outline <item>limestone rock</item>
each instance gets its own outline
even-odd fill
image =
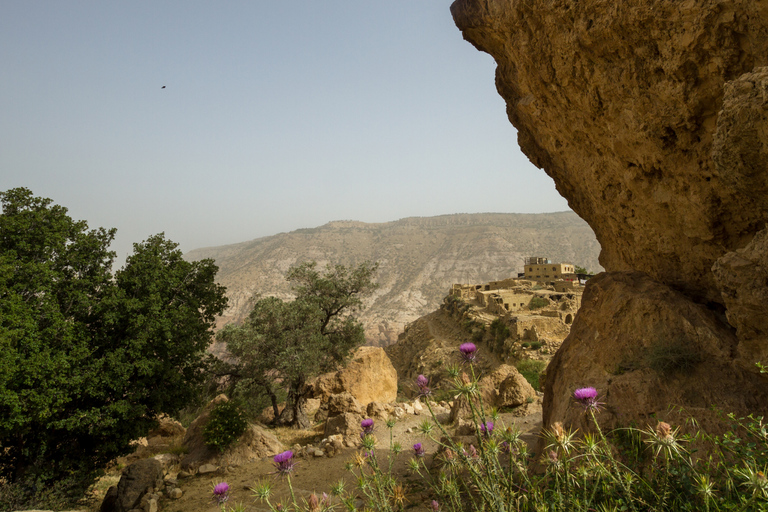
[[[101,504],[100,512],[126,512],[137,507],[148,490],[155,489],[157,481],[162,481],[162,469],[160,463],[153,459],[144,459],[131,464],[124,469],[117,486],[114,491],[110,488]]]
[[[359,435],[362,429],[360,424],[363,418],[361,415],[352,413],[344,413],[328,419],[325,427],[324,436],[327,437],[337,434],[341,434],[345,440],[354,439],[359,440]]]
[[[735,327],[739,341],[736,356],[742,363],[742,367],[754,367],[755,362],[768,362],[768,325],[765,321],[765,308],[768,303],[768,243],[768,230],[763,230],[744,248],[723,255],[713,266],[713,271],[721,289],[723,298],[727,308],[726,313],[729,323]]]
[[[596,387],[605,409],[598,415],[601,425],[608,427],[626,426],[633,419],[641,426],[666,418],[672,423],[679,421],[670,410],[670,404],[683,407],[686,413],[694,414],[702,426],[713,425],[716,415],[711,409],[711,404],[718,404],[726,411],[758,411],[768,403],[768,389],[763,378],[758,374],[743,371],[729,358],[737,343],[736,335],[718,313],[692,301],[683,294],[653,280],[644,273],[603,273],[590,280],[583,299],[593,305],[579,312],[569,336],[550,363],[544,396],[543,421],[545,427],[557,421],[587,430],[590,428],[582,407],[571,398],[575,389],[588,386]],[[606,309],[621,311],[620,315],[605,316]],[[559,378],[550,379],[552,372]]]
[[[313,398],[319,398],[324,401],[331,395],[346,392],[350,393],[358,402],[364,406],[371,402],[394,402],[397,395],[397,374],[388,357],[382,348],[365,346],[357,349],[347,367],[339,371],[322,375],[313,381],[309,386],[309,396]]]
[[[710,404],[738,413],[768,413],[768,404],[754,400],[757,375],[753,362],[768,355],[761,322],[768,316],[768,303],[761,299],[766,285],[759,249],[766,243],[758,235],[768,219],[768,43],[768,6],[752,0],[631,0],[609,3],[598,0],[455,0],[450,10],[465,38],[497,61],[496,87],[506,102],[509,120],[517,128],[520,147],[532,162],[550,175],[571,208],[591,225],[602,247],[600,262],[611,275],[590,281],[572,331],[547,372],[544,418],[573,421],[579,418],[567,391],[580,384],[602,388],[610,406],[622,406],[627,422],[674,404],[700,407],[701,401],[692,394],[697,385]],[[636,352],[663,341],[679,354],[693,347],[706,356],[707,375],[696,370],[657,383],[657,376],[643,369],[611,376],[621,357],[633,357],[629,339]],[[614,293],[618,288],[630,294],[624,298]]]
[[[530,400],[536,398],[536,392],[527,380],[516,370],[510,373],[498,386],[496,401],[496,407],[517,407],[526,403]]]

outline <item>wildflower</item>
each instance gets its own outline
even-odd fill
[[[674,429],[666,422],[659,422],[654,429],[649,426],[645,433],[650,437],[644,441],[653,448],[657,457],[664,450],[666,456],[670,457],[674,455],[679,455],[685,451],[680,444],[677,435],[680,428]]]
[[[575,390],[573,397],[583,405],[586,411],[595,412],[599,411],[601,404],[597,399],[598,393],[594,387],[586,387]]]
[[[405,488],[401,485],[398,485],[392,488],[392,492],[390,497],[394,505],[401,509],[402,509],[406,501],[407,501],[406,496],[407,496]]]
[[[422,443],[417,443],[413,445],[413,448],[416,456],[419,457],[423,457],[425,454],[425,450],[422,445]]]
[[[431,394],[431,391],[429,387],[429,379],[420,373],[416,380],[416,384],[419,390],[419,396],[426,396]]]
[[[369,434],[373,433],[374,427],[374,423],[373,419],[369,418],[362,420],[361,425],[362,430],[363,428],[363,436]]]
[[[475,360],[476,356],[477,348],[475,344],[471,343],[465,343],[459,346],[459,350],[461,354],[462,359],[467,362],[471,362]]]
[[[229,485],[225,482],[221,482],[214,485],[213,490],[213,500],[220,505],[224,503],[228,500],[229,496]]]
[[[319,512],[320,508],[320,505],[319,500],[316,494],[312,493],[307,503],[309,512]]]
[[[431,503],[430,508],[431,508],[433,512],[438,512],[439,510],[439,502],[435,500],[432,500]]]
[[[487,436],[489,436],[492,432],[494,428],[494,426],[493,422],[489,421],[485,422],[480,424],[480,431]]]
[[[327,508],[330,506],[331,502],[330,496],[325,492],[323,492],[322,495],[321,506],[322,504],[323,508]]]
[[[294,454],[291,450],[287,450],[274,456],[273,460],[276,468],[276,473],[282,476],[288,475],[293,469],[296,464],[293,458]]]

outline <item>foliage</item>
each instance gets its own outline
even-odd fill
[[[497,352],[501,352],[504,346],[504,341],[511,337],[511,333],[508,327],[501,318],[497,318],[492,321],[489,329],[494,341],[493,347]]]
[[[209,420],[204,428],[202,433],[205,444],[222,452],[242,435],[246,431],[248,424],[240,410],[234,402],[230,401],[223,401],[214,406],[210,413]]]
[[[305,428],[309,426],[302,410],[305,385],[310,378],[333,369],[348,358],[352,350],[364,342],[364,328],[351,314],[362,308],[361,297],[375,289],[372,279],[377,269],[377,264],[363,263],[352,269],[339,265],[327,267],[324,273],[317,272],[315,261],[291,268],[285,278],[293,284],[297,299],[288,302],[272,297],[257,300],[246,322],[240,326],[228,326],[219,333],[218,339],[226,343],[228,351],[238,360],[230,372],[243,386],[261,388],[271,399],[277,422]],[[278,394],[281,388],[287,393],[286,408],[278,415]]]
[[[145,435],[159,413],[173,414],[190,401],[200,378],[215,316],[221,313],[226,303],[224,289],[214,283],[217,268],[210,259],[192,263],[184,260],[176,244],[158,234],[137,245],[123,268],[111,274],[114,253],[108,250],[116,230],[88,230],[87,222],[71,220],[66,209],[19,187],[0,194],[3,211],[0,219],[0,479],[18,487],[31,502],[49,492],[54,481],[62,493],[77,493],[91,484],[98,469],[117,456],[129,452],[129,442]]]
[[[533,296],[528,305],[529,309],[532,310],[539,309],[550,305],[550,301],[546,298],[538,296]]]
[[[453,370],[454,394],[461,395],[470,405],[474,435],[469,444],[456,441],[434,415],[431,399],[425,401],[432,418],[421,423],[420,431],[438,447],[433,456],[425,453],[422,443],[414,444],[410,460],[404,462],[412,475],[403,482],[391,470],[404,450],[392,437],[393,421],[386,424],[390,430],[389,451],[385,462],[376,450],[377,440],[369,430],[361,433],[362,448],[346,466],[355,475],[356,489],[347,489],[343,481],[331,487],[331,494],[313,495],[299,503],[288,475],[290,501],[277,503],[271,501],[273,484],[265,480],[251,488],[257,501],[264,501],[272,512],[321,512],[332,510],[399,512],[407,508],[424,507],[435,512],[493,511],[506,512],[587,512],[630,511],[635,512],[768,511],[768,428],[761,417],[738,418],[731,414],[732,430],[723,436],[711,436],[695,427],[694,434],[681,434],[681,428],[662,422],[644,429],[624,428],[604,434],[598,420],[602,405],[596,388],[583,388],[573,391],[574,406],[583,407],[587,428],[582,434],[556,422],[542,432],[543,452],[537,459],[516,427],[506,427],[491,411],[487,414],[479,392],[474,367],[469,363],[469,368]],[[710,447],[707,453],[692,457],[689,450],[697,445]]]
[[[540,377],[541,373],[546,367],[546,363],[542,361],[530,359],[525,359],[520,361],[516,364],[516,368],[536,391],[541,391],[540,386]]]

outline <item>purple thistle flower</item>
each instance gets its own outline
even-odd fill
[[[229,497],[229,485],[225,482],[221,482],[214,485],[213,492],[213,500],[221,505],[227,501]]]
[[[276,468],[276,473],[282,476],[288,475],[293,469],[296,464],[293,458],[294,454],[291,450],[287,450],[274,456],[273,460]]]
[[[473,343],[465,343],[459,346],[459,350],[461,354],[462,359],[463,359],[467,362],[472,362],[476,358],[477,346]]]
[[[583,388],[575,389],[573,396],[580,404],[584,406],[585,411],[597,412],[603,404],[597,400],[598,392],[594,387],[587,387]]]
[[[419,390],[419,396],[426,396],[432,393],[429,387],[429,379],[423,375],[420,374],[416,380],[416,384]]]
[[[362,436],[369,434],[373,433],[374,427],[374,423],[373,419],[369,418],[367,418],[361,421],[361,427],[363,430]]]
[[[435,500],[432,500],[431,504],[431,508],[434,512],[438,512],[439,508],[439,502]]]
[[[416,456],[419,457],[423,457],[425,454],[425,450],[422,445],[422,443],[417,443],[413,445],[413,448]]]
[[[492,421],[488,421],[480,424],[480,429],[482,433],[486,435],[490,435],[494,429],[494,425]]]

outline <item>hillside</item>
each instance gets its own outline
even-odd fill
[[[316,228],[296,230],[237,244],[193,250],[184,256],[191,261],[212,257],[220,268],[218,281],[227,287],[230,304],[218,325],[241,320],[248,314],[249,298],[255,293],[287,299],[292,296],[283,276],[290,266],[308,260],[317,260],[322,267],[327,263],[353,264],[366,260],[379,261],[380,267],[377,280],[381,287],[366,302],[366,310],[361,314],[369,344],[384,346],[395,342],[406,324],[438,308],[452,284],[485,282],[521,273],[524,257],[536,255],[576,264],[593,271],[601,270],[598,260],[600,246],[588,225],[571,211],[545,214],[463,214],[408,218],[386,223],[367,223],[351,221],[335,221]]]

